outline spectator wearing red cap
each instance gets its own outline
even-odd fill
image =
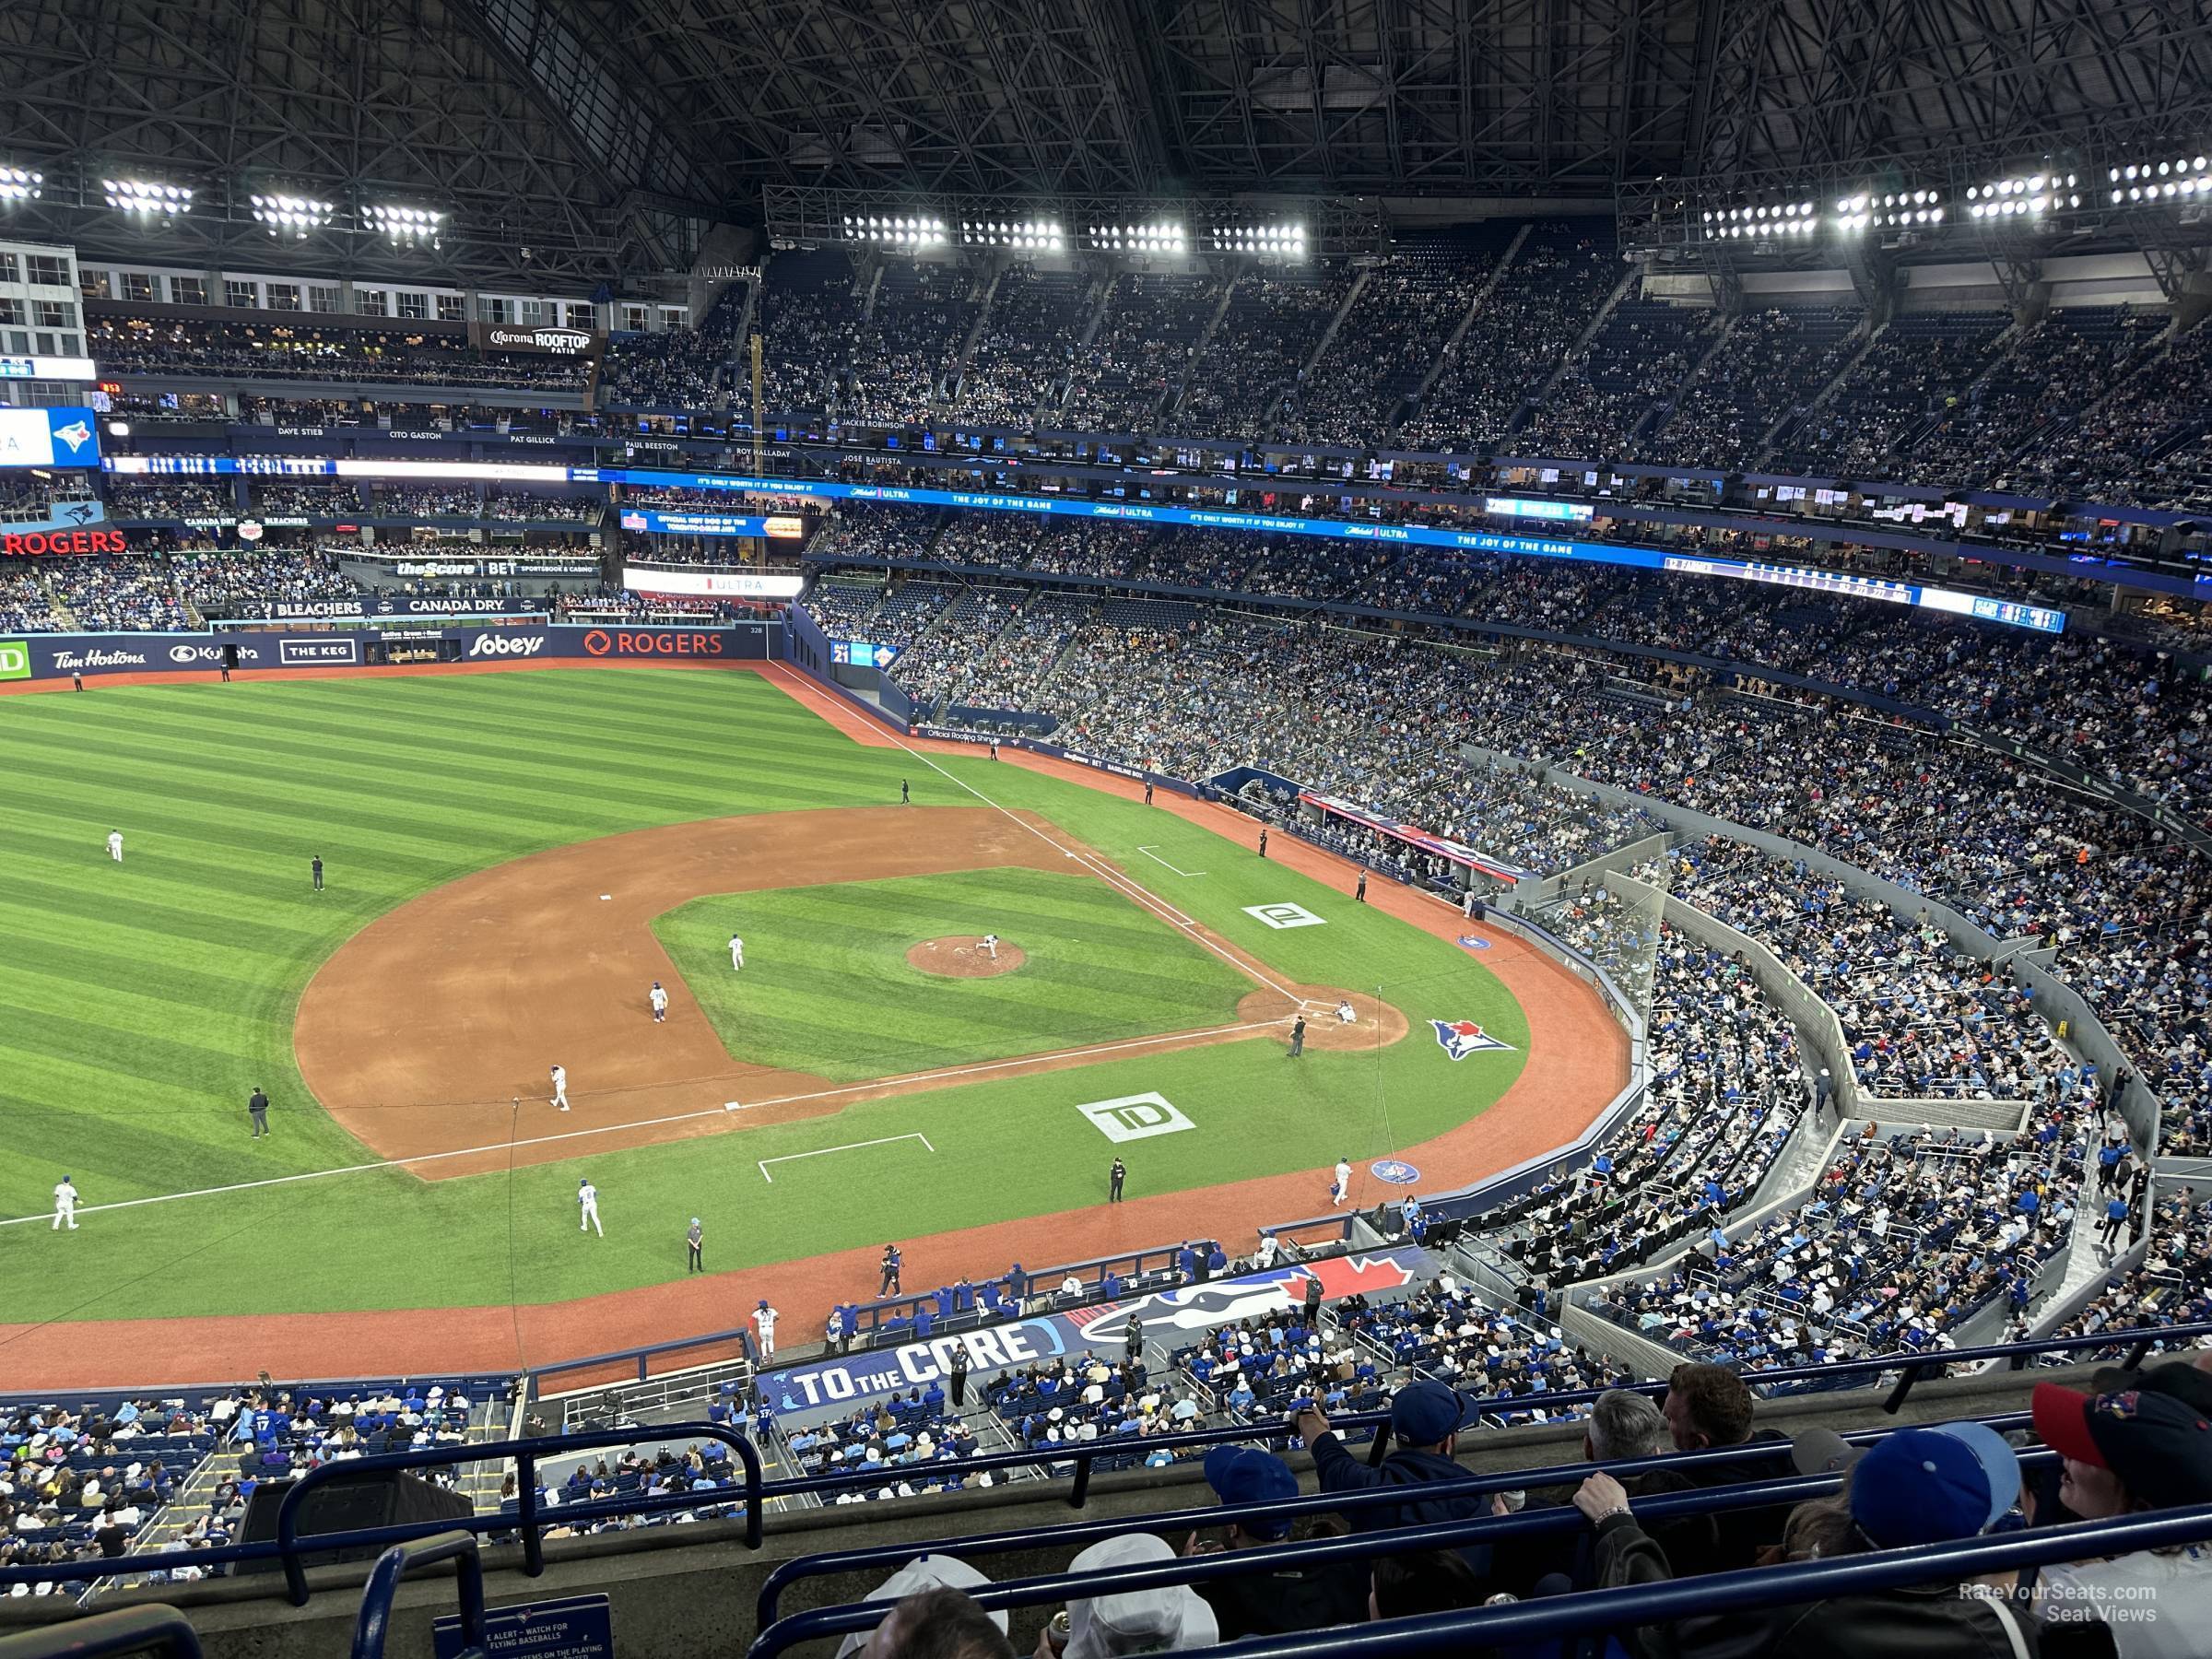
[[[2100,1382],[2119,1382],[2119,1388],[2090,1395],[2055,1383],[2039,1383],[2031,1396],[2035,1427],[2041,1438],[2065,1459],[2059,1500],[2074,1515],[2093,1520],[2212,1501],[2212,1375],[2188,1363],[2171,1363],[2138,1371],[2100,1374]],[[2059,1659],[2117,1655],[2117,1659],[2194,1659],[2212,1645],[2212,1548],[2201,1544],[2053,1567],[2041,1573],[2037,1606],[2048,1630],[2043,1652]]]
[[[1640,1652],[1678,1659],[1724,1659],[1774,1654],[1798,1659],[1865,1659],[1896,1654],[1916,1659],[2001,1659],[2037,1653],[2032,1620],[2003,1599],[2012,1575],[1961,1585],[1955,1578],[1897,1590],[1838,1596],[1814,1603],[1682,1620],[1638,1631]],[[2018,1459],[2003,1438],[1983,1424],[1965,1422],[1897,1430],[1852,1462],[1843,1496],[1797,1506],[1783,1534],[1791,1559],[1820,1559],[1971,1538],[1985,1532],[2012,1510],[2021,1489]],[[1674,1576],[1663,1550],[1643,1532],[1619,1483],[1602,1472],[1586,1479],[1574,1500],[1595,1527],[1602,1587],[1665,1581]]]

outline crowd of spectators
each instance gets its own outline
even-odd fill
[[[1977,377],[1994,356],[2014,322],[2009,312],[1926,312],[1897,315],[1853,363],[1829,400],[1806,414],[1780,439],[1773,461],[1782,469],[1865,478],[1910,477],[1911,463],[1904,458],[1920,434],[1959,415]]]
[[[240,511],[234,491],[230,486],[181,479],[139,482],[111,479],[105,484],[104,494],[111,518],[126,522],[140,520],[180,521],[189,518],[236,517]]]
[[[37,569],[0,567],[0,631],[14,633],[53,631],[63,625],[54,611],[53,597]]]
[[[841,249],[782,254],[771,262],[760,298],[760,332],[763,337],[762,397],[769,413],[825,413],[837,407],[843,377],[861,324],[851,262]]]
[[[728,400],[726,376],[735,347],[735,333],[747,298],[747,286],[739,282],[725,288],[697,327],[611,334],[600,361],[594,403],[600,406],[656,408],[687,411],[717,408]]]
[[[953,413],[964,421],[1028,429],[1049,387],[1061,382],[1073,362],[1076,346],[1097,302],[1090,278],[1073,271],[1046,271],[1016,263],[999,275],[982,330],[961,374]]]
[[[1762,454],[1768,434],[1789,417],[1799,412],[1840,372],[1855,350],[1865,313],[1853,306],[1771,307],[1747,311],[1735,320],[1722,347],[1706,359],[1665,424],[1634,447],[1637,460],[1735,469]]]
[[[1580,219],[1537,221],[1477,308],[1465,336],[1446,353],[1438,377],[1418,409],[1402,422],[1397,440],[1402,447],[1466,453],[1500,441],[1601,307],[1622,276],[1610,221]]]
[[[2000,969],[1958,951],[1935,924],[1900,917],[1884,906],[1852,894],[1839,881],[1735,841],[1714,838],[1675,848],[1670,854],[1675,895],[1766,946],[1839,1016],[1862,1092],[1877,1096],[2018,1101],[2048,1100],[2071,1061],[2021,989]]]
[[[1237,277],[1219,324],[1192,368],[1164,425],[1167,430],[1193,435],[1258,439],[1271,435],[1282,417],[1287,400],[1349,289],[1353,273],[1340,265],[1322,265],[1273,270],[1260,267]]]
[[[1453,331],[1469,312],[1504,245],[1486,237],[1405,237],[1391,254],[1369,269],[1336,333],[1298,387],[1295,410],[1283,421],[1283,436],[1293,441],[1328,445],[1364,446],[1377,443],[1402,401],[1415,394]]]
[[[1205,275],[1133,272],[1117,276],[1097,331],[1070,366],[1066,394],[1045,424],[1111,432],[1151,431],[1157,414],[1188,368],[1191,355],[1220,300],[1220,283]]]
[[[105,375],[265,377],[581,391],[590,371],[587,359],[536,354],[478,352],[462,337],[404,329],[356,328],[302,323],[218,323],[98,315],[88,320],[88,349]]]
[[[871,315],[863,328],[853,358],[850,389],[840,412],[850,421],[892,425],[926,421],[956,368],[981,303],[971,294],[976,278],[965,266],[894,260],[883,268]]]
[[[1897,1351],[1936,1351],[1959,1346],[1956,1330],[1985,1308],[2016,1314],[2029,1307],[2041,1266],[2071,1243],[2086,1160],[2102,1121],[2092,1087],[2040,1110],[2018,1137],[1916,1128],[1845,1136],[1803,1207],[1771,1217],[1741,1237],[1713,1237],[1661,1277],[1609,1288],[1594,1305],[1597,1312],[1688,1355],[1749,1366],[1808,1365]]]
[[[1641,432],[1676,398],[1722,328],[1718,312],[1656,300],[1621,300],[1543,396],[1524,429],[1513,440],[1516,449],[1534,454],[1582,457],[1618,457],[1633,453]]]

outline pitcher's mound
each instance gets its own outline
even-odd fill
[[[911,947],[905,955],[908,964],[923,971],[945,977],[985,978],[1011,971],[1022,966],[1027,958],[1018,947],[1000,941],[995,960],[982,948],[980,937],[972,935],[951,935],[922,942]]]

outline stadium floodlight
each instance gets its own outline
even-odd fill
[[[2037,219],[2048,212],[2077,208],[2082,205],[2077,174],[2038,171],[1967,188],[1967,210],[1971,218],[1983,220]]]
[[[250,199],[253,218],[267,228],[270,235],[275,236],[288,230],[298,238],[304,238],[310,229],[324,228],[330,224],[335,211],[332,204],[312,198],[284,194],[253,194]]]
[[[194,193],[193,188],[141,180],[103,178],[101,182],[107,206],[115,209],[155,216],[174,216],[191,213]]]
[[[366,229],[403,241],[425,241],[436,247],[446,213],[441,211],[392,204],[371,204],[362,208],[362,222]]]
[[[42,193],[43,174],[39,171],[8,165],[0,165],[0,203],[39,199]]]
[[[1303,259],[1308,253],[1306,229],[1301,223],[1286,223],[1213,227],[1208,234],[1214,251],[1284,259]]]

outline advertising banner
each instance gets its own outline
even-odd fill
[[[519,598],[479,598],[436,595],[383,595],[347,599],[286,601],[222,598],[201,605],[202,613],[211,618],[268,620],[366,619],[401,618],[465,618],[542,615],[547,608],[545,600]]]
[[[0,406],[0,468],[24,467],[93,468],[100,465],[95,414],[89,407],[67,406],[16,407]]]
[[[1299,801],[1325,814],[1351,821],[1383,836],[1450,862],[1474,869],[1500,882],[1510,884],[1535,877],[1537,873],[1496,858],[1468,845],[1433,834],[1413,825],[1395,822],[1354,803],[1312,791],[1300,791]]]
[[[740,571],[698,569],[643,569],[633,565],[624,568],[624,587],[630,591],[658,594],[784,599],[796,598],[804,583],[804,576],[796,571]]]
[[[670,512],[649,509],[624,507],[618,520],[623,530],[650,534],[679,534],[708,537],[765,537],[768,521],[765,517],[691,512]]]
[[[1136,1318],[1150,1339],[1178,1347],[1220,1326],[1300,1307],[1309,1280],[1318,1280],[1326,1302],[1360,1293],[1373,1300],[1405,1294],[1432,1273],[1432,1262],[1418,1247],[1402,1246],[1181,1287],[1125,1301],[1102,1303],[933,1337],[927,1341],[859,1352],[763,1374],[761,1388],[781,1411],[792,1412],[924,1386],[943,1376],[952,1351],[964,1347],[978,1382],[994,1373],[1067,1355],[1095,1350],[1118,1359],[1129,1319]]]
[[[603,331],[551,325],[519,325],[473,321],[468,324],[469,344],[477,350],[582,359],[598,357],[605,349],[606,336]]]
[[[371,647],[383,643],[371,627],[343,633],[229,630],[200,634],[128,633],[0,636],[0,682],[119,674],[217,670],[229,658],[233,666],[245,670],[370,666]],[[759,661],[771,657],[780,642],[780,623],[764,618],[716,628],[538,626],[458,627],[389,637],[391,650],[446,642],[453,658],[463,663],[540,659],[603,660],[640,663]]]

